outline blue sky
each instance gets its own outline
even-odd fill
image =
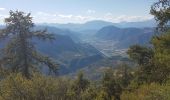
[[[154,0],[0,0],[0,23],[4,22],[3,21],[3,18],[8,16],[8,15],[9,10],[20,10],[26,12],[31,12],[35,22],[38,23],[83,23],[87,21],[94,20],[103,20],[113,22],[120,22],[125,21],[130,22],[147,20],[152,18],[154,17],[149,14],[150,6],[156,1]]]

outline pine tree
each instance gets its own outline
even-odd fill
[[[84,79],[84,75],[83,72],[79,72],[77,76],[77,78],[78,79],[74,80],[72,87],[71,85],[72,90],[74,93],[76,100],[81,100],[82,98],[81,97],[81,93],[82,93],[87,89],[90,84],[90,83],[85,77]]]
[[[150,64],[150,59],[152,59],[153,55],[153,50],[151,48],[143,47],[145,46],[136,45],[132,45],[134,46],[130,46],[127,52],[127,53],[131,59],[137,62],[140,66],[147,65],[149,62]]]
[[[154,71],[155,75],[155,77],[153,77],[161,83],[164,82],[168,80],[170,75],[170,31],[168,31],[166,32],[163,34],[162,34],[158,37],[153,37],[152,42],[154,49],[154,61],[155,69],[151,69]]]
[[[34,24],[32,21],[32,18],[30,13],[26,14],[24,12],[18,11],[10,11],[10,16],[7,18],[5,18],[6,28],[1,30],[0,33],[0,35],[1,39],[5,39],[4,38],[8,40],[8,42],[6,46],[3,50],[2,55],[1,62],[3,62],[1,65],[6,69],[7,69],[12,72],[21,72],[26,78],[30,78],[32,72],[37,71],[38,67],[38,64],[42,66],[45,65],[49,67],[49,69],[56,73],[58,68],[57,69],[57,64],[50,58],[42,55],[37,51],[34,45],[31,41],[33,37],[36,37],[40,39],[47,40],[51,40],[55,39],[53,35],[48,33],[44,30],[36,30],[36,31],[33,29],[35,25]]]
[[[158,0],[158,2],[154,3],[151,7],[150,13],[153,15],[154,15],[155,18],[158,23],[158,25],[157,29],[159,32],[166,31],[167,30],[169,26],[168,23],[170,19],[170,12],[169,14],[170,10],[170,0]]]
[[[120,74],[116,75],[117,79],[118,80],[119,80],[122,87],[122,89],[126,89],[130,83],[131,79],[132,81],[133,75],[131,72],[132,72],[130,67],[125,63],[122,63],[122,65],[121,63],[119,67],[118,65],[119,68],[117,72],[118,73]],[[121,77],[120,78],[120,76],[121,76]]]
[[[99,98],[103,98],[103,100],[112,100],[114,97],[114,100],[120,100],[120,96],[122,91],[122,89],[120,85],[117,81],[117,79],[116,81],[114,75],[113,70],[110,69],[108,70],[104,73],[104,75],[102,79],[102,88],[101,86],[102,89],[100,95],[103,95]]]

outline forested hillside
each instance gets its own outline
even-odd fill
[[[170,0],[159,0],[151,6],[150,14],[154,16],[155,20],[158,24],[156,28],[152,27],[145,28],[131,27],[126,28],[114,26],[113,23],[96,21],[80,25],[64,24],[57,28],[58,24],[52,25],[56,27],[46,26],[35,26],[33,18],[30,13],[25,13],[21,11],[10,11],[9,16],[4,19],[5,25],[1,26],[0,31],[0,100],[170,100],[170,32],[169,28],[170,14]],[[113,50],[120,52],[118,54],[110,55],[102,50],[107,50],[112,47],[108,44],[112,44],[113,40],[118,42]],[[86,34],[86,32],[97,32],[85,39],[79,34]],[[103,46],[101,41],[109,45]],[[96,39],[99,43],[92,41],[92,39]],[[143,26],[142,21],[139,25]],[[133,21],[130,25],[134,25]],[[95,29],[90,31],[90,28]],[[122,49],[124,50],[122,54]],[[71,29],[64,29],[69,28]]]

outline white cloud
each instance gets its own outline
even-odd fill
[[[58,15],[59,19],[64,20],[68,20],[70,22],[84,22],[89,20],[93,18],[90,16],[74,15],[68,15],[60,14]]]
[[[87,14],[93,14],[97,11],[93,10],[89,9],[88,11],[87,9]]]
[[[59,14],[58,16],[62,18],[69,18],[69,19],[73,17],[73,15],[67,15]]]
[[[1,11],[7,10],[4,8],[0,8]]]
[[[148,20],[154,18],[151,16],[131,16],[125,15],[115,16],[114,17],[112,13],[106,13],[104,17],[103,18],[104,20],[114,22],[116,23],[121,22],[135,22]]]
[[[39,12],[36,13],[32,15],[34,16],[33,20],[37,23],[45,23],[43,22],[48,23],[68,23],[68,22],[72,23],[76,23],[85,22],[89,20],[91,20],[94,18],[90,16],[76,15],[68,14],[54,13]]]
[[[95,15],[91,16],[93,15],[78,15],[68,14],[54,13],[38,12],[35,14],[34,15],[34,21],[38,23],[45,23],[43,22],[48,23],[83,23],[87,21],[94,20],[103,20],[112,22],[116,23],[125,21],[126,22],[130,22],[143,21],[148,20],[154,18],[151,16],[131,16],[125,15],[115,16],[111,13],[109,12],[105,14],[102,16],[96,17]]]
[[[149,20],[153,18],[153,16],[134,16],[136,15],[132,16],[124,15],[117,16],[113,16],[109,15],[110,16],[104,16],[103,20],[104,20],[116,23],[123,22],[137,22]]]
[[[54,16],[54,14],[47,13],[45,12],[40,12],[42,11],[36,13],[37,16]]]
[[[2,15],[1,13],[0,18],[0,24],[4,24],[4,19],[8,16],[6,15]]]
[[[75,19],[80,20],[85,20],[91,18],[87,16],[83,16],[79,15],[78,16],[74,16]]]
[[[122,22],[123,21],[128,22],[132,22],[143,21],[148,20],[154,18],[151,16],[131,16],[123,15],[118,17],[114,19],[113,20],[113,21],[118,22]]]
[[[6,15],[0,15],[0,18],[4,18],[8,16]]]

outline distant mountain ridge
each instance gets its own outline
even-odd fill
[[[74,41],[79,41],[79,39],[76,34],[79,34],[72,31],[64,29],[54,28],[56,27],[44,26],[37,26],[36,29],[42,29],[46,28],[49,33],[53,33],[54,34],[56,39],[54,41],[50,42],[43,41],[36,39],[33,40],[36,44],[37,49],[43,53],[55,59],[60,65],[60,71],[59,69],[60,74],[65,74],[76,71],[77,70],[87,66],[98,61],[102,59],[104,59],[104,55],[99,51],[97,49],[90,45],[85,43],[76,42]]]
[[[153,35],[154,20],[151,20],[143,22],[131,22],[113,23],[104,21],[96,20],[95,21],[91,21],[83,24],[48,24],[50,23],[44,24],[38,24],[35,28],[36,30],[47,29],[48,32],[54,34],[56,38],[57,39],[52,42],[47,42],[39,40],[35,38],[31,41],[35,42],[35,44],[38,50],[42,53],[51,57],[57,61],[60,66],[59,74],[66,74],[72,72],[74,73],[75,71],[85,67],[90,66],[94,64],[100,64],[101,61],[105,61],[108,56],[106,57],[107,54],[113,56],[110,54],[113,54],[115,49],[120,49],[120,53],[122,52],[121,49],[123,48],[127,49],[130,45],[137,44],[147,44]],[[1,41],[0,45],[1,47],[5,45]],[[1,29],[5,26],[0,26]],[[115,42],[116,40],[116,44],[111,42]],[[115,60],[120,60],[119,58]],[[144,27],[148,27],[149,28],[144,28]]]
[[[155,27],[156,25],[156,21],[154,19],[150,19],[150,20],[135,22],[124,22],[114,23],[106,21],[100,20],[95,20],[89,21],[85,23],[77,23],[79,24],[73,23],[64,24],[52,23],[46,23],[42,25],[45,25],[52,26],[64,29],[68,29],[76,31],[89,30],[98,30],[106,26],[114,25],[114,26],[122,28],[126,28],[133,27],[138,28],[151,27]]]
[[[131,45],[138,44],[143,44],[141,45],[149,44],[150,37],[151,38],[154,34],[154,28],[120,28],[113,26],[106,26],[101,29],[96,33],[96,37],[98,37],[100,39],[107,40],[118,41],[117,45],[115,45],[119,48],[127,48]]]
[[[150,20],[135,22],[122,22],[118,23],[118,26],[122,28],[128,28],[132,27],[137,28],[142,28],[151,27],[149,28],[153,27],[156,27],[157,24],[155,20],[153,19],[150,19]]]
[[[112,25],[113,25],[115,24],[110,22],[99,20],[93,20],[95,21],[90,21],[85,23],[79,24],[81,23],[71,23],[65,24],[51,23],[47,23],[43,25],[45,25],[52,26],[63,29],[68,29],[76,31],[75,30],[77,31],[88,30],[96,30],[100,29],[105,26]]]
[[[105,56],[102,53],[92,46],[88,44],[84,43],[75,42],[71,37],[72,33],[75,33],[68,30],[64,30],[53,27],[45,26],[37,26],[36,25],[35,30],[42,30],[46,28],[47,32],[55,34],[54,35],[56,40],[50,41],[39,40],[39,39],[34,37],[30,40],[35,44],[36,49],[45,55],[53,58],[59,65],[59,73],[62,74],[66,74],[80,69],[98,61],[102,59],[104,59]],[[1,40],[0,44],[0,48],[3,48],[8,41],[8,37],[6,40]]]
[[[59,69],[60,74],[69,73],[70,71],[74,71],[89,65],[98,61],[99,60],[104,58],[104,54],[103,56],[102,53],[93,47],[89,45],[76,43],[68,36],[60,35],[55,35],[56,38],[57,39],[51,42],[42,41],[37,39],[35,39],[32,41],[36,43],[36,45],[37,49],[44,54],[49,56],[55,59],[58,63],[60,67],[60,71]]]
[[[49,33],[61,35],[65,35],[70,37],[74,42],[80,42],[80,40],[77,35],[78,33],[70,30],[68,29],[62,29],[52,26],[42,25],[38,25],[34,28],[37,30],[42,30],[46,29]]]

